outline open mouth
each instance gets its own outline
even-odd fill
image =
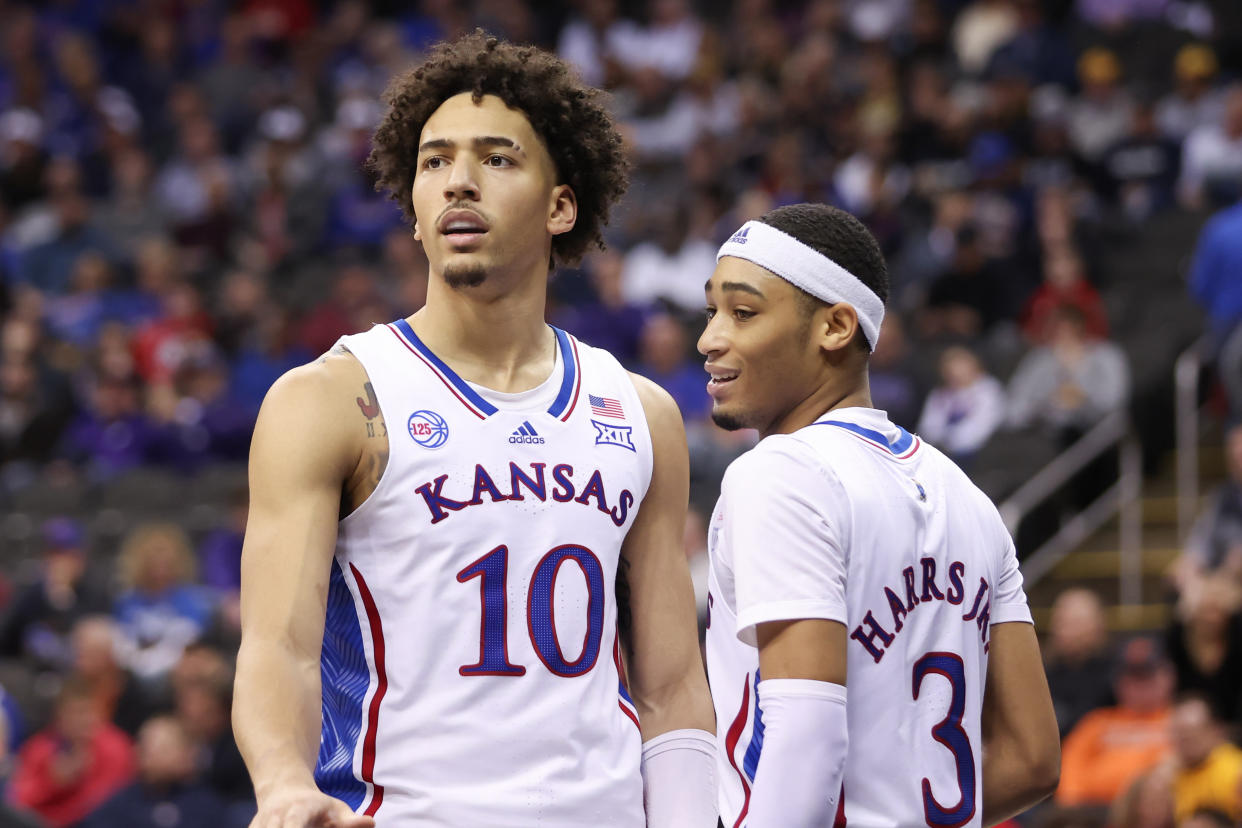
[[[443,216],[438,224],[438,228],[441,234],[458,242],[474,240],[487,233],[489,229],[486,221],[480,216],[472,211],[466,210],[454,210]]]

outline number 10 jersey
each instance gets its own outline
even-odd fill
[[[320,788],[387,826],[644,826],[638,717],[619,679],[615,586],[621,546],[651,481],[652,449],[643,409],[628,374],[613,357],[556,330],[556,368],[541,386],[515,395],[492,392],[462,380],[401,320],[340,341],[365,367],[386,425],[390,459],[374,493],[341,523],[331,572],[322,659],[323,722],[316,776]]]

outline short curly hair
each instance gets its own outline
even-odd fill
[[[373,137],[373,147],[366,164],[377,177],[376,189],[385,190],[401,205],[407,219],[414,219],[410,196],[417,167],[418,141],[425,123],[444,101],[463,92],[470,92],[476,102],[490,93],[524,114],[545,145],[555,165],[560,184],[567,184],[577,197],[578,213],[574,228],[553,238],[553,258],[569,265],[579,260],[592,243],[603,249],[602,227],[607,223],[610,207],[627,189],[629,171],[620,136],[598,90],[584,84],[562,59],[537,47],[509,44],[478,30],[455,41],[437,44],[423,63],[394,78],[383,95],[388,109]]]

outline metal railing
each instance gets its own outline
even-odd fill
[[[1043,578],[1064,558],[1115,515],[1119,515],[1120,564],[1118,573],[1120,602],[1127,612],[1135,612],[1142,600],[1142,490],[1143,480],[1141,447],[1126,413],[1120,410],[1109,415],[1045,466],[999,506],[1000,513],[1011,534],[1016,535],[1022,520],[1060,490],[1090,463],[1115,447],[1119,448],[1117,480],[1090,504],[1062,525],[1055,534],[1025,558],[1021,567],[1027,589]]]
[[[1199,382],[1206,354],[1207,340],[1206,336],[1196,341],[1177,358],[1174,369],[1175,399],[1177,513],[1178,540],[1185,544],[1197,513],[1199,501],[1199,454],[1200,408],[1198,397]]]

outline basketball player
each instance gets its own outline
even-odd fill
[[[1058,732],[1012,543],[993,505],[949,460],[872,408],[866,367],[883,318],[887,273],[877,242],[853,216],[822,204],[781,207],[741,227],[721,248],[707,290],[708,320],[698,348],[705,355],[715,422],[727,429],[755,427],[764,439],[729,467],[710,527],[708,666],[717,713],[719,786],[723,824],[732,828],[820,828],[824,826],[973,826],[998,822],[1050,794],[1058,780]]]
[[[326,357],[283,376],[267,396],[255,433],[251,461],[252,505],[243,558],[243,638],[238,667],[234,728],[257,790],[259,828],[318,826],[711,826],[716,821],[711,703],[697,646],[692,587],[680,544],[688,493],[688,458],[679,410],[663,390],[624,371],[616,360],[543,322],[549,263],[574,260],[593,242],[626,181],[621,142],[598,98],[549,53],[497,42],[479,33],[435,48],[424,64],[394,80],[369,163],[409,214],[431,266],[426,306],[412,316],[344,339]],[[628,607],[614,600],[619,571],[628,576]],[[619,611],[631,616],[624,642],[617,637]]]

